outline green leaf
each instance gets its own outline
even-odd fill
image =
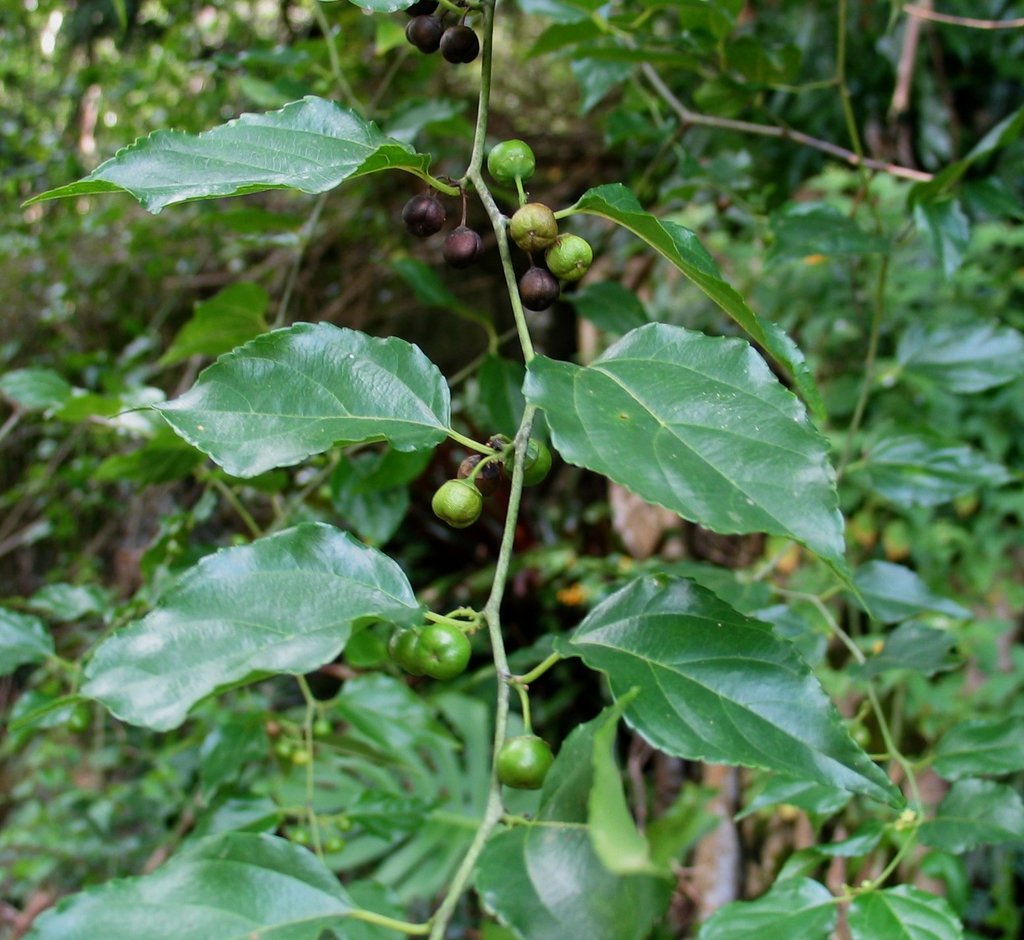
[[[572,210],[606,218],[622,226],[644,241],[678,269],[729,315],[758,344],[793,376],[812,408],[819,411],[820,401],[816,388],[800,352],[788,337],[777,326],[762,322],[741,297],[723,278],[715,262],[692,231],[677,223],[660,219],[644,210],[634,194],[618,183],[604,185],[587,191],[573,206]]]
[[[580,656],[591,668],[606,672],[613,697],[619,698],[636,685],[643,690],[626,708],[625,719],[654,746],[670,754],[693,760],[752,766],[854,792],[895,805],[903,803],[899,793],[886,776],[851,739],[836,708],[791,645],[775,636],[770,626],[740,614],[708,590],[686,580],[649,578],[636,580],[608,597],[585,618],[569,639],[556,645],[562,654]]]
[[[1024,717],[1017,715],[998,720],[982,719],[962,722],[945,734],[935,748],[933,768],[937,774],[949,780],[956,780],[969,776],[987,774],[1002,775],[1024,770]]]
[[[783,259],[800,259],[814,254],[835,257],[884,252],[889,245],[886,240],[863,230],[854,220],[834,207],[825,203],[794,203],[774,212],[771,218],[771,230],[775,239],[766,258],[767,262]]]
[[[53,640],[43,622],[37,618],[0,607],[0,676],[9,674],[21,665],[42,661],[54,653]]]
[[[593,784],[588,800],[588,819],[593,848],[603,864],[610,871],[621,875],[640,874],[668,876],[669,866],[655,864],[647,839],[638,830],[628,807],[623,789],[621,774],[615,760],[615,743],[621,713],[639,690],[635,689],[621,698],[613,708],[606,710],[607,717],[594,733],[594,747],[592,756]]]
[[[863,664],[855,664],[851,669],[854,674],[872,677],[891,670],[910,670],[928,676],[957,667],[959,662],[948,655],[956,644],[956,637],[950,631],[940,630],[912,620],[901,624],[880,641],[880,648],[872,647],[872,653]]]
[[[1024,374],[1024,336],[1016,330],[989,323],[966,326],[934,325],[915,321],[900,338],[897,349],[897,360],[907,374],[926,378],[946,390],[958,393],[975,393],[1013,381]]]
[[[408,8],[414,0],[350,0],[348,1],[363,9],[373,13],[392,13]]]
[[[93,474],[94,479],[117,482],[130,480],[144,486],[182,479],[188,476],[203,459],[202,455],[172,432],[170,428],[163,427],[137,449],[129,453],[111,455],[103,461]]]
[[[738,821],[763,809],[783,805],[795,806],[812,814],[827,817],[840,812],[849,802],[851,798],[847,791],[806,780],[797,780],[776,775],[772,775],[760,790],[734,818]]]
[[[939,613],[958,619],[968,619],[971,615],[970,611],[951,600],[942,597],[932,592],[915,572],[903,566],[886,561],[876,560],[862,565],[854,574],[853,583],[859,591],[867,612],[875,619],[883,623],[893,623],[924,613]]]
[[[411,501],[406,486],[378,487],[373,484],[373,471],[381,461],[377,454],[359,454],[340,461],[332,475],[330,483],[332,502],[342,519],[366,542],[373,545],[383,545],[394,535],[405,516]]]
[[[381,339],[331,325],[301,323],[263,335],[226,355],[201,373],[195,385],[183,396],[155,407],[178,433],[234,476],[251,477],[273,468],[292,465],[339,444],[387,440],[396,449],[406,451],[428,448],[444,439],[450,415],[450,395],[443,376],[418,348],[396,337]]]
[[[649,322],[650,318],[641,302],[635,293],[616,281],[607,281],[590,284],[582,289],[565,295],[564,299],[575,307],[577,313],[604,331],[618,335],[622,335]]]
[[[937,809],[935,818],[921,825],[920,834],[923,843],[954,853],[962,853],[983,844],[999,844],[1024,840],[1024,803],[1019,792],[1013,787],[992,781],[975,779],[964,779],[955,783]]]
[[[669,902],[672,882],[645,874],[618,874],[605,867],[595,849],[590,829],[593,810],[601,808],[591,801],[595,780],[595,758],[604,745],[597,740],[600,732],[618,721],[618,714],[608,709],[598,717],[577,727],[565,740],[544,783],[536,821],[502,831],[490,839],[477,865],[476,887],[484,906],[525,940],[564,940],[578,937],[590,940],[643,940]]]
[[[874,891],[858,895],[850,906],[848,920],[852,940],[959,940],[963,935],[962,925],[946,900],[909,885],[901,885],[894,888]]]
[[[719,910],[701,926],[696,940],[744,940],[755,937],[760,940],[826,940],[835,926],[838,908],[831,893],[821,883],[805,878],[795,878],[778,882],[764,895],[755,901],[739,901],[728,904]]]
[[[970,240],[970,231],[967,218],[956,198],[917,203],[914,208],[914,218],[917,228],[926,238],[947,280],[959,267]]]
[[[780,384],[754,350],[741,339],[712,338],[674,326],[650,324],[629,333],[586,368],[540,356],[531,361],[524,390],[528,400],[544,409],[555,446],[566,460],[605,475],[643,497],[719,533],[766,532],[798,539],[839,569],[844,567],[843,527],[825,440],[813,428],[800,401]]]
[[[108,607],[109,601],[106,590],[96,585],[77,585],[59,582],[41,588],[27,600],[27,605],[33,612],[55,620],[68,622],[103,613]]]
[[[421,261],[410,258],[397,258],[388,265],[408,283],[417,299],[422,305],[438,308],[468,320],[480,326],[491,337],[495,336],[493,326],[488,315],[466,304],[450,291],[433,268]]]
[[[71,398],[73,390],[71,385],[55,371],[44,368],[25,368],[7,372],[0,376],[0,393],[10,401],[26,411],[43,411],[60,408]]]
[[[967,445],[941,439],[935,435],[920,433],[884,438],[868,447],[862,466],[857,467],[857,475],[863,478],[872,491],[899,506],[938,506],[986,486],[999,486],[1012,479],[1005,467],[988,459],[982,454]]]
[[[482,363],[477,373],[477,393],[472,404],[474,415],[479,425],[490,433],[504,433],[511,436],[515,434],[522,419],[525,405],[522,390],[525,373],[522,363],[489,354]]]
[[[204,740],[199,750],[200,765],[199,774],[204,799],[208,802],[218,789],[225,785],[234,783],[244,766],[263,759],[267,752],[267,738],[263,716],[257,713],[229,713],[223,722],[214,727]]]
[[[228,286],[209,299],[196,304],[193,316],[179,331],[167,352],[160,359],[160,365],[171,365],[195,355],[218,356],[268,330],[264,318],[269,302],[269,294],[257,284],[241,282]]]
[[[246,546],[221,550],[187,571],[149,615],[104,640],[86,667],[83,695],[99,700],[121,720],[163,731],[180,725],[193,704],[215,691],[280,672],[302,674],[329,662],[341,652],[353,628],[376,619],[412,626],[423,613],[403,572],[390,558],[323,524],[305,524]]]
[[[330,927],[354,937],[342,924],[356,907],[335,876],[308,850],[271,835],[233,832],[204,839],[187,846],[151,875],[113,881],[71,896],[38,917],[28,936],[31,940],[153,940],[247,940],[258,936],[284,940],[316,940]],[[390,936],[379,931],[364,936]]]
[[[132,194],[149,212],[158,213],[166,206],[187,201],[251,193],[269,189],[293,188],[311,195],[328,191],[348,179],[388,169],[403,170],[428,180],[429,157],[383,135],[375,124],[325,99],[308,96],[279,110],[260,114],[247,114],[198,135],[161,129],[121,150],[81,180],[35,196],[27,204],[52,199],[122,191]]]

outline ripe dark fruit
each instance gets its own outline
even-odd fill
[[[440,20],[427,15],[418,15],[409,21],[406,27],[405,34],[408,41],[423,53],[428,54],[434,53],[439,49],[445,30]]]
[[[394,662],[406,672],[414,676],[421,676],[425,673],[420,665],[418,651],[419,635],[412,629],[402,629],[393,634],[388,643],[388,652]]]
[[[490,461],[477,474],[473,481],[482,495],[489,496],[496,490],[500,482],[502,473],[502,464],[498,461]],[[483,454],[473,454],[463,460],[460,464],[457,475],[458,479],[466,479],[483,458]]]
[[[435,196],[428,194],[423,194],[412,197],[406,204],[402,213],[402,217],[410,233],[418,237],[425,237],[435,234],[443,227],[446,217],[446,212],[443,205]]]
[[[532,149],[523,140],[513,139],[498,143],[488,154],[487,165],[490,175],[497,181],[503,183],[514,183],[516,179],[527,180],[533,175],[535,167],[535,159]]]
[[[567,281],[578,281],[588,271],[593,259],[593,252],[589,243],[581,237],[570,234],[559,235],[545,253],[545,262],[548,268],[555,276]]]
[[[481,237],[477,232],[466,226],[458,226],[447,235],[443,248],[443,254],[447,263],[456,268],[464,268],[473,264],[481,252],[483,245]]]
[[[432,509],[438,517],[455,528],[464,528],[475,522],[480,516],[483,506],[483,498],[479,489],[473,484],[465,480],[456,479],[447,481],[435,493],[432,500]]]
[[[521,789],[537,789],[541,787],[554,759],[551,749],[544,740],[532,734],[518,736],[507,739],[499,750],[496,763],[497,776],[500,782],[506,786]]]
[[[554,243],[558,235],[557,221],[551,209],[541,203],[528,203],[514,213],[509,224],[509,235],[518,247],[528,252],[542,251]]]
[[[547,309],[558,298],[560,290],[557,278],[548,271],[537,266],[533,266],[527,270],[519,280],[519,290],[521,299],[524,306],[531,310],[538,311]]]
[[[449,680],[463,673],[470,659],[471,649],[470,643],[464,632],[457,627],[449,624],[430,624],[421,631],[417,648],[418,661],[425,674],[439,680]]]
[[[455,64],[469,63],[476,59],[480,51],[480,45],[478,37],[470,27],[461,24],[451,26],[445,29],[440,41],[441,54],[448,61]]]
[[[412,17],[423,15],[428,15],[434,12],[439,5],[438,0],[418,0],[405,9],[406,14]]]

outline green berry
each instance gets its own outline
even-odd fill
[[[436,516],[455,528],[464,528],[475,522],[480,516],[483,506],[483,497],[477,487],[466,480],[455,479],[445,482],[435,493],[432,500],[432,509]]]
[[[331,836],[326,839],[323,844],[324,851],[329,854],[333,854],[342,851],[346,844],[345,840],[339,836]]]
[[[509,235],[518,247],[528,252],[542,251],[554,243],[558,235],[558,224],[553,212],[549,207],[539,203],[529,203],[516,210],[509,223]]]
[[[313,734],[317,737],[323,737],[330,734],[333,729],[332,723],[325,718],[317,718],[312,726]]]
[[[290,755],[291,763],[297,766],[306,766],[311,762],[312,758],[310,751],[304,748],[300,748],[293,751]]]
[[[563,234],[545,251],[545,261],[548,268],[555,276],[567,281],[576,281],[584,276],[592,263],[593,251],[589,243],[581,237],[570,234]]]
[[[391,658],[401,669],[414,676],[423,676],[425,671],[421,668],[418,650],[419,636],[416,631],[409,629],[402,629],[393,634],[388,644],[388,651]]]
[[[427,675],[440,680],[449,680],[463,673],[469,661],[471,653],[470,643],[464,632],[453,624],[435,623],[424,628],[420,634],[417,650],[420,666]]]
[[[497,181],[503,183],[514,183],[516,179],[527,180],[533,175],[535,167],[535,159],[532,149],[522,140],[515,139],[500,142],[488,153],[487,164],[489,173]]]
[[[528,441],[524,462],[524,486],[531,486],[541,482],[547,476],[552,464],[552,456],[550,450],[544,442],[536,438],[532,438]],[[511,472],[514,460],[514,451],[510,450],[505,456],[506,466]]]
[[[496,768],[499,781],[506,786],[519,789],[540,789],[554,759],[551,749],[543,739],[531,734],[513,737],[506,740],[500,749],[497,757]]]

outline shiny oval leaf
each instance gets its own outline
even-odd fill
[[[703,924],[697,936],[697,940],[737,940],[756,937],[760,940],[826,940],[835,926],[838,911],[836,900],[822,884],[806,878],[795,878],[777,882],[765,895],[754,901],[741,901],[730,903],[719,910]]]
[[[179,398],[154,406],[178,433],[234,476],[250,477],[276,467],[288,466],[339,444],[387,440],[396,450],[407,451],[432,447],[444,439],[450,415],[450,397],[447,384],[437,367],[416,347],[396,337],[381,339],[331,325],[301,323],[263,335],[221,357],[201,374],[193,387]]]
[[[948,780],[956,780],[970,776],[986,774],[1002,775],[1024,770],[1024,716],[1017,715],[998,720],[981,719],[963,722],[946,733],[936,746],[933,767],[936,773]]]
[[[743,616],[705,588],[682,579],[646,578],[631,582],[596,607],[558,648],[565,655],[581,656],[589,667],[605,672],[616,700],[636,685],[642,691],[625,709],[625,720],[658,749],[686,759],[766,768],[795,779],[815,781],[896,805],[903,799],[885,774],[850,738],[842,719],[807,666],[789,643],[775,636],[770,626]]]
[[[1018,843],[1024,840],[1024,801],[1015,787],[988,780],[964,779],[955,783],[936,811],[935,818],[923,824],[920,830],[921,840],[927,844],[952,853],[963,853],[984,844]]]
[[[411,626],[423,613],[403,572],[393,560],[324,524],[306,524],[245,546],[220,550],[187,571],[148,616],[104,640],[87,666],[82,693],[103,703],[115,716],[131,723],[165,731],[182,723],[192,705],[213,692],[276,673],[305,673],[336,658],[356,625],[381,619]]]
[[[244,940],[273,936],[274,940],[316,940],[331,927],[349,939],[393,936],[378,929],[369,932],[349,917],[358,908],[334,875],[308,850],[272,835],[232,832],[196,841],[183,849],[152,874],[110,882],[66,898],[37,918],[28,936],[32,940],[188,940]]]
[[[962,925],[946,900],[909,885],[901,885],[894,888],[870,892],[856,897],[850,907],[848,915],[849,928],[853,940],[959,940],[963,935]]]
[[[859,592],[859,597],[868,613],[875,619],[883,623],[894,623],[924,613],[937,613],[960,619],[968,619],[971,615],[970,611],[953,601],[932,592],[916,572],[901,565],[885,561],[875,560],[862,565],[854,574],[853,582]]]
[[[530,364],[524,389],[528,400],[544,409],[555,446],[567,461],[606,475],[642,497],[720,533],[766,532],[798,539],[838,568],[843,568],[843,526],[825,440],[814,430],[800,401],[778,382],[762,359],[743,340],[716,338],[665,324],[651,324],[632,331],[586,368],[538,356]]]
[[[325,99],[309,96],[273,112],[245,115],[197,135],[163,129],[132,143],[77,182],[37,195],[29,203],[52,199],[122,191],[132,194],[149,212],[158,213],[166,206],[187,201],[222,197],[273,189],[290,188],[312,194],[328,191],[348,179],[383,170],[398,168],[427,180],[430,157],[384,135],[375,124]]]
[[[917,321],[902,335],[897,348],[897,358],[905,373],[925,378],[950,391],[961,393],[975,393],[1010,382],[1024,374],[1024,335],[1014,329],[989,323],[961,326],[931,325],[926,321]]]
[[[663,220],[645,211],[634,194],[621,183],[603,185],[589,190],[571,207],[572,211],[595,215],[608,219],[622,226],[644,241],[679,270],[739,325],[759,345],[791,374],[805,398],[817,414],[823,411],[819,393],[802,355],[790,338],[775,324],[761,320],[737,291],[724,280],[716,263],[701,243],[695,233],[678,223]]]

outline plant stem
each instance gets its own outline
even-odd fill
[[[232,507],[243,521],[252,536],[257,539],[261,538],[264,533],[248,511],[228,485],[217,476],[213,475],[208,480]]]
[[[512,681],[516,684],[526,686],[533,682],[547,671],[558,662],[562,658],[560,654],[556,652],[551,654],[535,668],[527,673],[520,676],[513,677]]]
[[[332,75],[343,98],[349,106],[358,111],[364,110],[344,75],[331,26],[323,11],[320,0],[313,0],[312,4],[314,16],[324,37],[331,66]]]
[[[306,250],[314,233],[324,206],[327,200],[328,192],[318,196],[303,229],[287,279],[272,327],[277,328],[284,326],[293,291],[299,275]]]
[[[313,725],[317,709],[317,703],[304,676],[299,674],[296,678],[305,702],[305,710],[302,727],[303,746],[307,749],[310,758],[305,767],[306,808],[315,854],[323,861],[323,851],[315,805],[315,761]]]
[[[419,936],[426,935],[430,929],[430,923],[416,924],[398,920],[367,910],[357,909],[349,912],[344,916],[349,919],[357,920],[382,927],[412,936]]]
[[[485,445],[481,444],[451,428],[446,428],[447,435],[457,442],[462,444],[468,448],[488,456],[494,455],[494,451]]]

